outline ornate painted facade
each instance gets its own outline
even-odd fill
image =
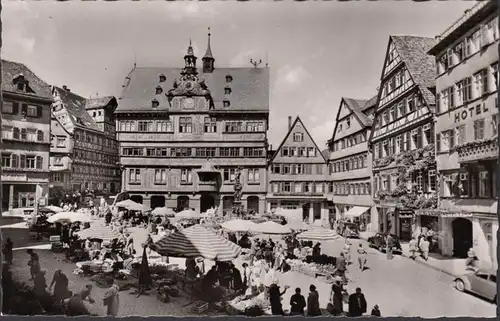
[[[37,204],[44,206],[47,200],[49,187],[49,172],[50,126],[50,106],[53,101],[49,85],[42,80],[23,64],[15,62],[3,60],[2,79],[3,104],[2,109],[2,146],[1,151],[2,161],[1,172],[2,186],[2,212],[15,208],[33,208]]]
[[[498,18],[498,4],[494,2],[481,2],[472,8],[458,21],[438,37],[438,42],[429,52],[436,57],[436,75],[437,105],[436,137],[437,165],[440,180],[439,197],[440,201],[438,210],[421,210],[422,215],[437,217],[439,229],[439,249],[442,254],[457,257],[466,257],[469,248],[474,247],[477,256],[483,261],[497,266],[497,258],[496,254],[498,221],[497,213],[498,177],[498,49],[499,41]]]
[[[379,224],[371,224],[373,216],[371,214],[373,206],[372,191],[372,155],[368,147],[368,138],[370,137],[377,98],[377,95],[368,100],[359,100],[347,98],[342,98],[336,119],[336,123],[332,137],[328,142],[329,150],[329,175],[333,184],[331,193],[335,208],[336,219],[346,217],[351,218],[360,217],[370,231],[375,231]]]
[[[436,43],[432,38],[409,36],[390,36],[378,94],[378,100],[370,142],[373,159],[373,191],[378,217],[371,221],[378,221],[378,230],[382,232],[390,232],[408,240],[419,229],[419,225],[432,225],[433,221],[422,221],[414,215],[416,209],[437,207],[437,183],[435,159],[434,134],[435,91],[434,76],[435,65],[433,57],[426,53]]]
[[[269,181],[267,197],[269,212],[279,208],[288,209],[302,209],[304,219],[312,223],[329,226],[329,208],[326,194],[331,190],[331,185],[328,181],[326,159],[310,135],[300,118],[297,116],[293,124],[289,116],[288,131],[280,145],[269,162]]]
[[[122,167],[122,189],[129,193],[134,200],[152,207],[164,206],[181,209],[188,207],[203,212],[210,208],[217,207],[225,211],[232,211],[234,200],[234,187],[238,167],[242,167],[241,180],[241,201],[245,210],[261,213],[265,212],[268,119],[269,113],[269,68],[215,68],[209,37],[207,52],[203,58],[201,71],[197,67],[197,58],[190,44],[184,59],[185,68],[147,68],[135,67],[126,78],[122,95],[115,113],[117,118],[117,136],[120,146],[120,163]]]

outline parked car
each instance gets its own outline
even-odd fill
[[[343,236],[346,238],[358,238],[360,237],[359,230],[359,226],[355,223],[344,223],[344,227]]]
[[[469,272],[459,277],[454,280],[454,284],[456,289],[462,292],[466,292],[473,293],[480,296],[492,301],[496,304],[497,302],[497,287],[496,278],[497,272],[492,269],[479,269],[474,272]]]
[[[368,238],[368,242],[370,247],[375,248],[382,252],[386,251],[387,246],[386,244],[386,240],[387,234],[378,233],[373,236]],[[392,237],[394,241],[393,252],[396,253],[402,253],[402,248],[398,238],[396,235],[391,234]]]

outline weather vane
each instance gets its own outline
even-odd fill
[[[259,59],[258,63],[257,61],[253,61],[253,59],[250,59],[250,63],[255,67],[253,68],[257,68],[262,62],[262,59]]]

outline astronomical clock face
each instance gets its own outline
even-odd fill
[[[193,109],[195,104],[194,99],[192,98],[185,98],[183,102],[183,107],[186,109]]]

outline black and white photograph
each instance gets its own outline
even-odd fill
[[[498,90],[499,40],[499,1],[14,1],[1,2],[0,103],[1,148],[0,215],[2,315],[47,316],[132,316],[213,317],[217,316],[472,317],[495,317],[497,313],[497,252],[499,176]]]

